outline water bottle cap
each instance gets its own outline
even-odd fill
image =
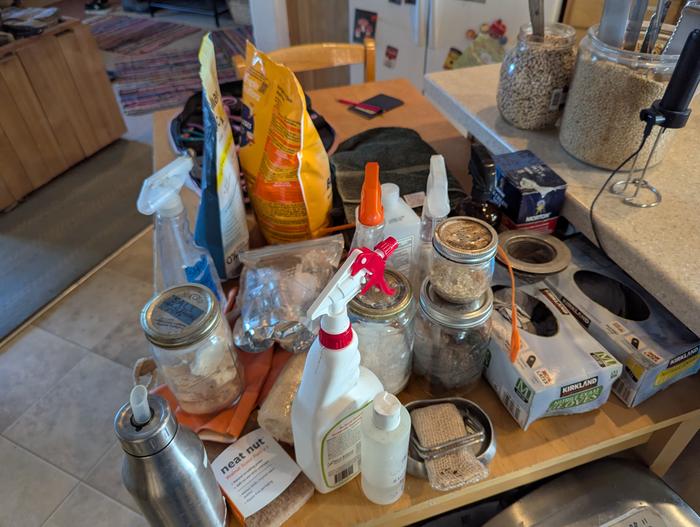
[[[384,391],[375,396],[373,403],[373,423],[376,428],[386,431],[392,431],[399,427],[401,415],[401,403],[395,396],[388,392]]]
[[[121,443],[122,449],[131,456],[142,457],[153,455],[159,452],[169,445],[177,432],[178,424],[173,415],[167,402],[162,397],[155,395],[148,395],[147,400],[151,415],[150,419],[144,424],[139,424],[135,418],[131,403],[125,403],[116,414],[114,424],[116,434]],[[142,412],[140,407],[137,413]]]

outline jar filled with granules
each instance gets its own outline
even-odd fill
[[[545,26],[544,39],[532,36],[532,27],[529,23],[521,27],[516,45],[507,52],[501,66],[497,96],[497,104],[502,117],[518,128],[533,130],[552,126],[557,122],[564,104],[575,61],[575,28],[564,24],[557,23]]]
[[[410,376],[413,356],[415,304],[411,286],[407,277],[398,271],[385,270],[385,279],[389,287],[395,291],[391,296],[374,287],[364,294],[356,296],[348,305],[348,312],[353,328],[357,334],[361,359],[361,364],[373,372],[383,384],[385,390],[395,395],[405,388]]]
[[[456,392],[465,393],[476,384],[482,373],[487,349],[491,335],[491,316],[493,309],[493,294],[491,288],[486,288],[480,307],[473,309],[468,306],[447,302],[437,294],[431,282],[427,278],[421,289],[419,302],[420,308],[416,318],[413,372],[427,379],[427,388],[431,395],[440,396]]]
[[[433,238],[433,258],[429,277],[434,291],[444,299],[454,303],[468,305],[474,308],[478,307],[485,292],[489,289],[494,269],[494,258],[498,245],[498,239],[496,231],[484,221],[470,217],[462,216],[450,218],[441,223],[435,231]]]
[[[597,35],[598,26],[592,26],[580,44],[574,74],[560,128],[559,137],[560,144],[569,154],[586,163],[606,169],[614,169],[638,148],[643,136],[644,124],[639,117],[640,111],[662,97],[675,67],[679,55],[652,54],[612,47],[600,40]],[[660,138],[650,162],[650,167],[661,161],[668,145],[672,142],[673,130],[667,130]],[[657,43],[657,51],[668,41],[669,29],[662,28]],[[649,140],[639,155],[640,162],[646,162],[654,140]]]
[[[244,373],[235,353],[230,328],[213,293],[209,289],[198,284],[191,283],[166,289],[151,299],[141,312],[141,323],[160,373],[175,396],[183,411],[194,414],[208,414],[231,406],[237,402],[244,390]]]

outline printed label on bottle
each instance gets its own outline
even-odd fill
[[[356,476],[360,471],[361,412],[372,401],[368,401],[364,405],[340,420],[330,428],[323,438],[321,446],[321,464],[322,474],[325,484],[332,489],[342,486]]]
[[[399,245],[389,259],[389,267],[399,271],[408,277],[409,275],[412,261],[414,246],[414,236],[407,236],[397,240]]]
[[[549,111],[555,111],[559,109],[564,103],[566,98],[566,94],[565,90],[561,88],[556,88],[558,89],[553,90],[551,94],[549,107]]]
[[[214,294],[219,302],[224,301],[219,296],[211,267],[205,255],[201,255],[199,260],[192,266],[188,266],[184,268],[186,279],[190,282],[197,283],[209,288]]]

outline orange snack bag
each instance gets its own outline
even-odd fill
[[[245,131],[242,137],[239,157],[257,220],[265,238],[270,243],[284,243],[322,236],[322,229],[328,226],[332,199],[329,160],[319,135],[308,114],[304,94],[299,82],[289,68],[275,62],[248,41],[243,91],[243,127]]]

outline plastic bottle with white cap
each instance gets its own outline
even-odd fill
[[[376,395],[372,403],[363,410],[361,428],[361,453],[362,467],[361,484],[364,494],[370,501],[382,505],[392,504],[403,495],[411,424],[410,414],[395,396],[385,391]]]
[[[413,210],[400,196],[400,190],[397,184],[391,183],[381,184],[381,198],[384,211],[384,236],[390,236],[396,239],[399,245],[397,249],[387,262],[387,267],[399,271],[409,279],[414,266],[420,238],[420,219]]]

